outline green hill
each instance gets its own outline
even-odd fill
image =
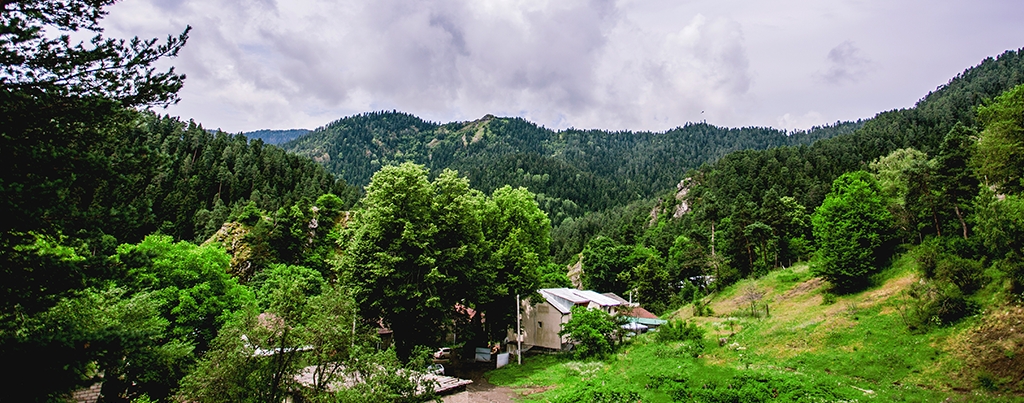
[[[408,114],[396,112],[374,112],[340,119],[282,146],[289,151],[312,158],[349,183],[362,187],[382,165],[411,161],[427,166],[435,174],[448,167],[468,176],[473,187],[487,192],[504,185],[523,186],[540,195],[555,225],[565,219],[651,197],[656,193],[674,186],[686,171],[717,159],[733,151],[803,144],[851,132],[861,126],[861,122],[848,122],[791,133],[769,128],[723,128],[701,123],[687,125],[663,132],[617,132],[573,129],[554,131],[518,118],[500,118],[488,115],[477,121],[441,124],[428,122]]]
[[[905,320],[919,276],[911,259],[906,259],[880,275],[879,284],[860,293],[837,297],[830,295],[820,278],[812,277],[805,263],[756,279],[742,281],[706,299],[712,313],[696,318],[689,306],[669,316],[695,323],[705,331],[702,348],[686,342],[663,342],[652,333],[635,338],[614,355],[600,361],[577,361],[565,356],[532,356],[523,364],[488,373],[490,382],[509,387],[521,394],[523,400],[564,402],[584,400],[661,402],[692,401],[704,402],[893,401],[1005,402],[1019,401],[1024,390],[1024,338],[1017,330],[1024,319],[1024,310],[1017,306],[998,304],[955,325],[924,332],[908,328]]]

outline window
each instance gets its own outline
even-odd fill
[[[537,322],[538,328],[542,328],[543,327],[543,323],[540,321]]]

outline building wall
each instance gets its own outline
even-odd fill
[[[530,305],[528,300],[524,300],[522,310],[523,345],[535,346],[559,350],[567,340],[557,334],[562,328],[562,324],[567,323],[571,315],[563,315],[553,306],[546,301],[535,305]],[[514,332],[509,335],[510,339],[515,340]]]

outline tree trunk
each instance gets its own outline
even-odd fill
[[[964,219],[962,213],[957,205],[954,205],[955,211],[962,228],[963,233],[963,237],[966,241],[968,238],[968,229],[967,227]]]

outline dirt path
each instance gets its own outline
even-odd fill
[[[498,403],[513,403],[517,393],[510,388],[498,386],[489,383],[483,375],[489,370],[494,368],[492,363],[486,363],[461,362],[451,365],[451,371],[449,375],[472,380],[472,384],[466,386],[466,390],[443,397],[443,403],[471,403],[475,402]]]
[[[446,396],[442,399],[444,403],[472,403],[476,402],[499,403],[514,403],[513,397],[517,395],[513,390],[507,387],[501,387],[490,384],[483,378],[478,379],[474,379],[474,383],[468,385],[465,391]]]

